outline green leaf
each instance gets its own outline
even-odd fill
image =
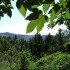
[[[61,8],[59,4],[55,4],[53,8],[55,11],[56,14],[59,10],[60,11]]]
[[[28,33],[32,32],[37,25],[38,24],[38,20],[32,20],[27,26],[26,33]]]
[[[44,24],[46,21],[45,17],[43,16],[45,15],[40,14],[39,16],[38,23],[36,28],[38,33],[41,31],[44,26]]]
[[[11,4],[9,4],[8,3],[7,8],[13,8]]]
[[[31,13],[30,15],[26,17],[26,20],[31,20],[29,21],[34,20],[38,19],[38,15],[40,14],[35,13]]]
[[[26,10],[22,4],[21,7],[19,9],[20,12],[25,18],[26,14]]]
[[[44,13],[46,13],[50,5],[51,4],[43,4],[43,9]]]
[[[38,20],[40,21],[37,26],[36,29],[38,33],[42,30],[43,27],[45,22]]]
[[[54,9],[53,8],[50,16],[50,21],[53,22],[53,21],[56,17],[56,14]]]
[[[66,11],[65,16],[66,19],[70,19],[70,15],[69,11]]]
[[[63,5],[63,2],[64,4],[65,0],[59,0],[60,3],[58,4]]]
[[[40,5],[34,5],[32,6],[30,7],[32,8],[36,8]]]
[[[45,19],[45,15],[41,14],[40,14],[38,18],[39,19],[33,20],[28,24],[27,28],[26,33],[28,33],[32,32],[35,28],[35,26],[38,33],[42,30],[42,29],[44,25],[44,24],[47,20],[49,18]]]

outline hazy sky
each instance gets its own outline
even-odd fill
[[[12,11],[12,17],[10,18],[6,15],[5,14],[3,18],[1,18],[0,23],[0,32],[9,32],[17,34],[26,34],[26,28],[29,21],[25,20],[23,16],[22,16],[18,10],[15,5],[15,2],[12,2],[12,3],[14,7],[14,9]],[[52,30],[50,28],[48,31],[47,24],[45,24],[41,32],[39,32],[43,35],[45,35],[49,33],[49,31],[52,35],[53,34],[57,33],[59,28],[62,27],[60,28],[64,29],[67,28],[63,25],[59,26],[61,27],[55,26]],[[31,34],[35,34],[36,32],[36,31],[35,29],[32,33],[28,33]],[[57,1],[58,1],[59,0],[57,0]]]

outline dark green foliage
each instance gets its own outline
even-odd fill
[[[31,40],[30,38],[29,44],[32,55],[36,57],[36,58],[40,58],[44,51],[43,40],[40,34],[36,34]]]
[[[70,53],[70,42],[66,42],[64,45],[65,49],[65,51]]]
[[[21,51],[24,49],[28,49],[29,48],[28,43],[26,40],[22,39],[19,40],[19,44],[21,47]]]
[[[0,52],[7,51],[8,50],[10,45],[9,40],[8,38],[4,37],[0,37]]]
[[[53,43],[53,36],[49,34],[49,35],[46,36],[44,44],[45,44],[45,52],[49,52],[49,49]]]
[[[63,34],[61,29],[60,28],[57,35],[56,33],[55,39],[56,37],[56,42],[58,49],[58,50],[63,51],[64,51],[64,50],[63,46],[65,42],[64,39],[64,34]]]
[[[11,1],[9,0],[0,0],[0,18],[4,16],[4,14],[7,14],[10,18],[12,16],[12,12],[11,9],[13,8],[11,4]]]
[[[54,36],[50,34],[48,36],[47,34],[45,38],[39,34],[37,34],[39,33],[35,34],[35,36],[28,41],[27,41],[23,39],[19,39],[15,36],[13,39],[9,37],[0,37],[0,57],[1,55],[0,60],[0,70],[57,70],[55,69],[60,70],[67,70],[65,69],[69,70],[70,68],[70,37],[69,30],[65,31],[62,31],[60,28],[58,32],[55,36],[54,34]],[[63,53],[58,53],[61,52]]]
[[[31,52],[30,54],[29,50],[23,50],[21,54],[21,65],[20,70],[28,70],[29,62],[31,59]]]
[[[33,13],[32,12],[29,16],[28,15],[26,19],[29,20],[34,20],[38,19],[40,13],[41,15],[42,11],[37,9],[38,8],[36,8],[32,9]]]

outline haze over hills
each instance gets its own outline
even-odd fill
[[[30,38],[34,37],[34,35],[27,35],[17,34],[6,32],[2,33],[0,33],[0,36],[4,36],[14,38],[16,35],[18,39],[24,38],[24,39],[28,41]],[[44,39],[46,35],[42,35],[42,36]]]
[[[16,37],[20,39],[23,38],[26,40],[27,40],[33,37],[33,35],[27,35],[17,34],[6,32],[2,33],[0,33],[0,36],[4,36],[14,38],[16,36],[18,36]]]

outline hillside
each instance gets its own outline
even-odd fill
[[[30,38],[34,37],[34,35],[27,35],[17,34],[6,32],[2,33],[0,33],[0,36],[4,36],[14,38],[16,35],[18,39],[22,39],[23,38],[28,41]],[[44,39],[46,35],[42,35],[43,39]]]
[[[27,35],[17,34],[7,32],[1,33],[0,32],[0,36],[4,36],[14,38],[16,35],[18,39],[25,38],[23,39],[28,40],[34,36],[32,35]]]

